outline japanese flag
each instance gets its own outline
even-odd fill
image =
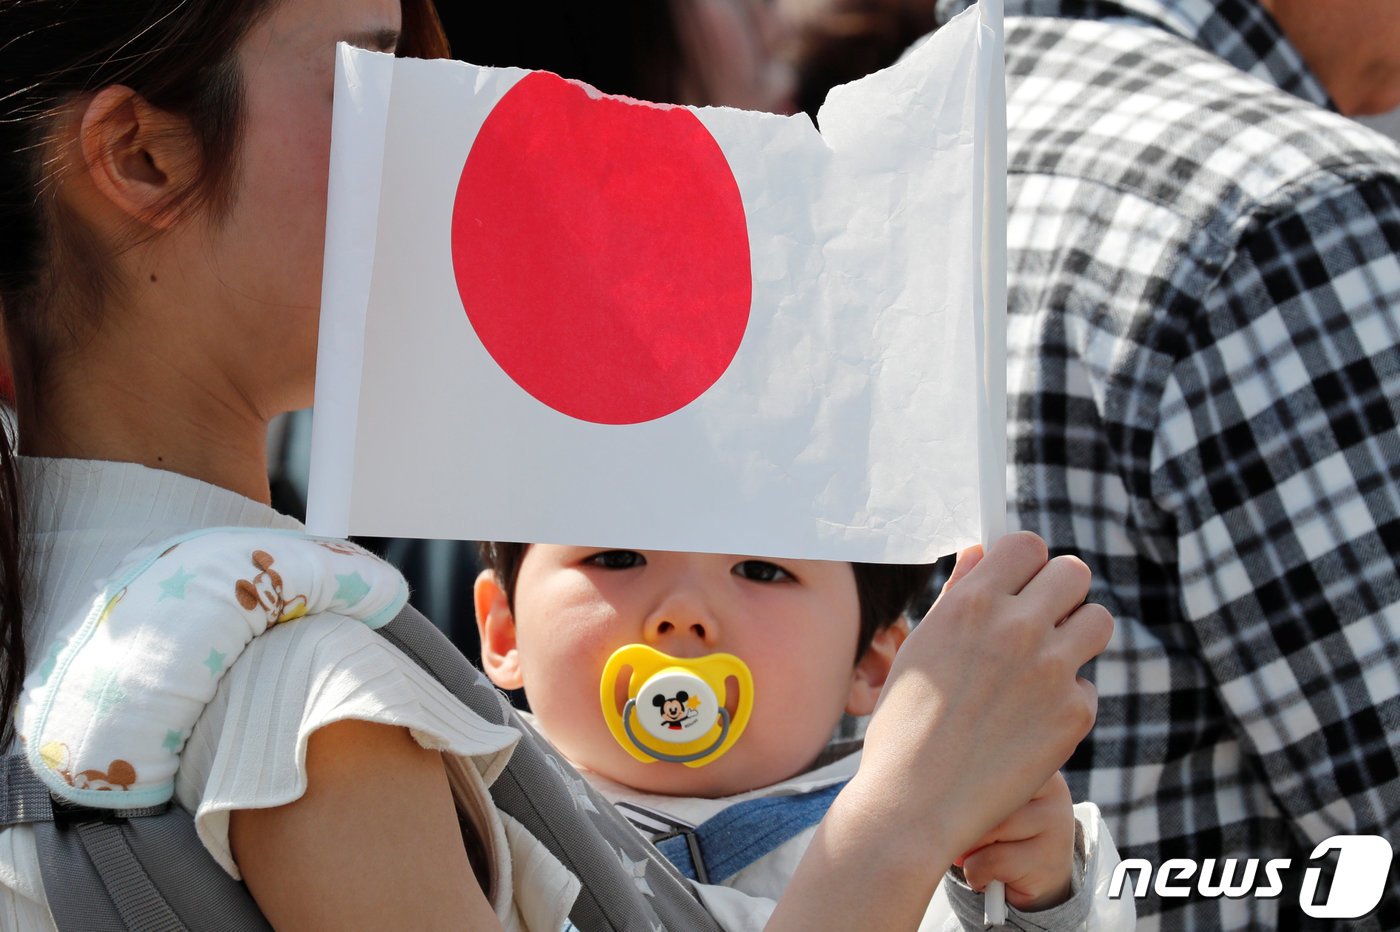
[[[308,524],[316,533],[510,540],[867,561],[925,561],[996,532],[1004,511],[1004,116],[1000,6],[984,0],[887,70],[832,91],[816,121],[725,109],[662,106],[608,96],[551,74],[438,61],[401,60],[344,46],[339,51]]]

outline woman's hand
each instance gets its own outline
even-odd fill
[[[1049,560],[1044,541],[1024,531],[1001,539],[984,557],[978,547],[964,553],[938,601],[900,649],[867,733],[860,771],[832,805],[769,925],[773,928],[914,928],[920,919],[938,881],[950,863],[1031,798],[1069,756],[1094,723],[1097,693],[1077,670],[1106,647],[1114,623],[1104,607],[1083,604],[1091,576],[1085,564],[1071,556]]]
[[[945,835],[957,854],[968,850],[997,823],[1026,802],[1067,759],[1095,721],[1096,691],[1077,671],[1106,646],[1114,623],[1103,606],[1083,604],[1092,574],[1076,557],[1062,556],[1049,561],[1043,540],[1025,531],[1003,538],[984,557],[977,547],[963,553],[941,597],[903,645],[866,736],[865,755],[857,780],[875,780],[898,791],[901,824]]]

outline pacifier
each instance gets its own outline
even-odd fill
[[[606,723],[618,744],[643,763],[662,761],[700,767],[715,760],[729,750],[745,730],[753,708],[753,680],[748,667],[736,656],[723,652],[696,658],[676,658],[644,644],[630,644],[617,649],[606,662],[600,685],[600,698]]]

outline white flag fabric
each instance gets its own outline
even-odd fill
[[[725,109],[662,106],[608,96],[547,73],[398,58],[339,47],[308,524],[313,533],[504,540],[880,562],[924,562],[997,532],[1004,515],[1004,96],[1000,0],[983,0],[886,70],[832,91],[816,121]]]

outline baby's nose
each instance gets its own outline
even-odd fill
[[[680,656],[695,653],[698,648],[708,652],[715,647],[719,634],[719,625],[714,616],[698,604],[690,601],[677,599],[659,607],[647,620],[644,631],[645,642],[662,647],[668,652]]]
[[[674,623],[668,619],[660,619],[655,625],[653,634],[658,637],[685,630],[693,634],[701,640],[706,640],[708,637],[706,625],[699,621],[692,622],[687,625]]]

